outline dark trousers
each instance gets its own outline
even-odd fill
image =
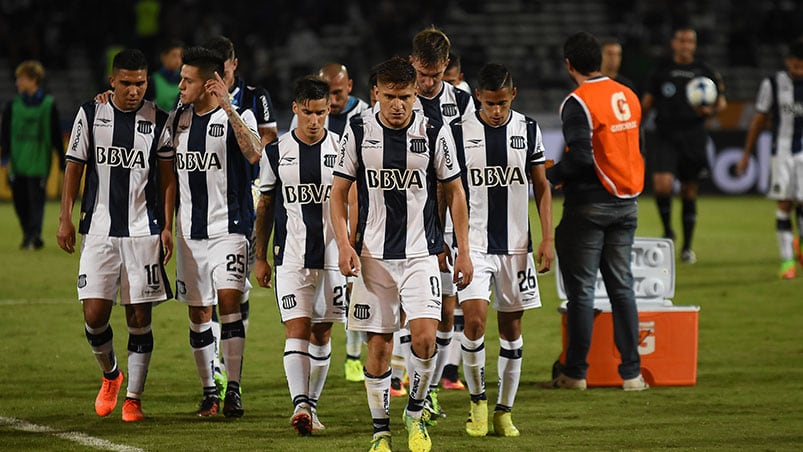
[[[20,223],[24,238],[23,241],[23,246],[40,245],[42,240],[41,237],[46,197],[45,187],[47,178],[44,176],[27,176],[15,175],[11,183],[14,207]]]
[[[562,218],[556,230],[556,249],[567,298],[567,330],[568,342],[565,365],[561,369],[566,376],[579,379],[585,378],[588,367],[587,357],[591,342],[594,314],[594,294],[598,270],[601,274],[612,308],[614,340],[622,359],[618,372],[623,379],[634,378],[640,374],[640,357],[638,352],[639,336],[638,316],[633,285],[634,281],[631,266],[631,254],[637,222],[637,204],[635,200],[630,203],[593,204],[565,206]]]

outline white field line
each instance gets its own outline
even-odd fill
[[[47,426],[35,424],[19,419],[0,416],[0,426],[4,425],[16,430],[33,433],[38,433],[50,435],[66,440],[75,442],[85,446],[92,447],[98,449],[117,452],[144,452],[143,449],[138,448],[121,444],[117,444],[103,439],[94,437],[78,432],[63,432]]]

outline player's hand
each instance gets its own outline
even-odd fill
[[[538,248],[536,259],[537,271],[540,274],[546,273],[550,271],[552,263],[554,262],[554,257],[553,240],[549,239],[541,242]]]
[[[57,242],[59,247],[68,253],[73,254],[76,240],[75,228],[71,221],[61,221],[60,219],[57,235]]]
[[[164,254],[163,265],[166,265],[172,257],[174,246],[173,237],[172,232],[166,228],[161,231],[161,245],[163,249]]]
[[[717,113],[716,112],[713,106],[699,106],[697,107],[691,107],[694,109],[698,116],[705,118],[713,116]]]
[[[458,289],[462,289],[469,285],[473,278],[473,265],[467,253],[458,253],[456,256],[453,273],[453,281],[456,285]]]
[[[749,163],[750,158],[749,155],[742,157],[735,167],[734,170],[735,175],[740,176],[745,172]]]
[[[98,103],[100,103],[105,104],[109,102],[114,91],[110,90],[105,91],[97,94],[94,98],[94,100]]]
[[[205,86],[207,93],[217,99],[218,105],[228,111],[231,106],[231,102],[229,96],[228,89],[224,81],[216,71],[215,73],[215,79],[207,80]]]
[[[345,276],[358,276],[361,268],[359,257],[352,246],[347,246],[349,247],[339,249],[339,259],[338,263],[341,274]]]
[[[255,263],[254,273],[258,283],[262,287],[267,288],[271,288],[272,268],[270,264],[267,260],[263,260],[257,259]]]

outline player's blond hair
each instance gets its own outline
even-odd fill
[[[44,79],[45,75],[45,70],[41,62],[34,60],[28,60],[24,61],[18,65],[15,71],[15,75],[18,79],[22,75],[35,80],[38,84]]]

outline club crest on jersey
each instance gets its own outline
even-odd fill
[[[457,104],[450,103],[448,104],[444,104],[441,106],[442,110],[442,115],[445,116],[456,116],[458,113],[458,109],[456,105]]]
[[[426,153],[426,139],[412,139],[410,142],[410,151],[417,154]]]
[[[423,175],[417,170],[405,169],[395,169],[366,169],[365,175],[367,184],[370,189],[393,190],[405,190],[413,188],[424,189]]]
[[[493,187],[500,186],[504,187],[514,185],[526,185],[526,179],[520,167],[509,167],[491,166],[480,168],[469,168],[468,174],[470,185],[475,186]]]
[[[293,308],[296,307],[297,303],[296,298],[294,294],[290,294],[288,295],[284,295],[281,300],[282,304],[282,308],[288,310]]]
[[[177,170],[195,171],[221,170],[222,166],[220,159],[216,153],[204,153],[197,151],[188,151],[184,153],[176,153],[176,166]]]
[[[365,304],[355,304],[353,310],[354,318],[361,320],[367,320],[370,316],[370,306]]]
[[[526,145],[526,141],[524,137],[522,136],[513,136],[511,137],[510,138],[510,147],[513,149],[525,149]]]
[[[97,165],[115,167],[120,167],[130,169],[145,169],[146,167],[144,151],[133,149],[127,149],[123,147],[107,147],[97,146],[95,150],[95,158]]]
[[[224,134],[224,126],[221,124],[211,124],[209,127],[209,135],[213,137],[222,137]]]
[[[284,194],[285,202],[289,203],[308,204],[322,204],[329,199],[331,191],[331,185],[305,184],[301,184],[297,185],[284,185]]]
[[[153,123],[152,123],[148,121],[137,121],[137,131],[142,134],[146,134],[147,135],[152,133],[153,127]]]
[[[328,155],[324,155],[324,165],[329,168],[333,168],[335,164],[337,157],[337,155],[333,154],[326,154]]]

